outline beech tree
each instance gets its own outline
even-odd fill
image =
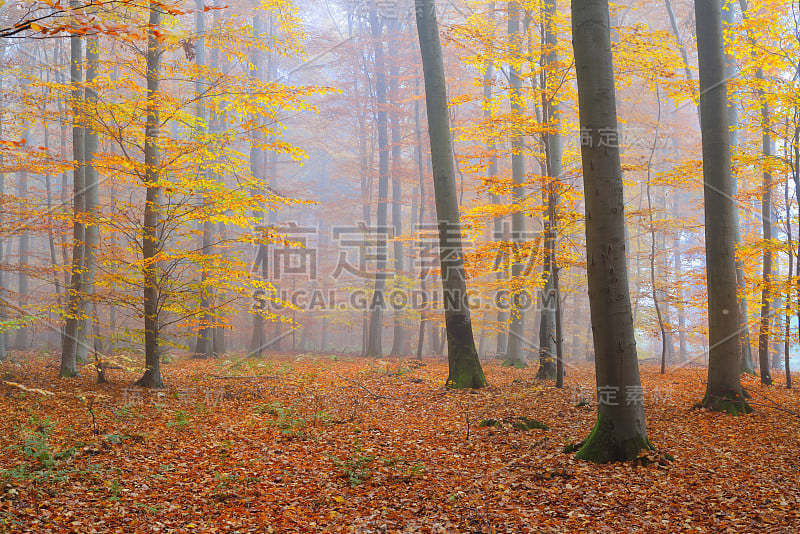
[[[709,360],[707,388],[702,404],[705,408],[731,413],[750,412],[751,408],[744,399],[740,379],[740,324],[735,263],[735,231],[734,212],[736,208],[732,194],[732,180],[727,109],[727,90],[720,0],[695,0],[699,69],[700,117],[702,144],[704,195],[709,337]]]
[[[625,216],[622,176],[618,144],[601,142],[601,132],[618,132],[614,75],[610,37],[610,24],[607,0],[572,0],[572,32],[579,102],[579,122],[582,134],[581,152],[586,212],[586,245],[589,300],[596,364],[596,381],[598,396],[598,415],[594,428],[579,450],[576,457],[600,463],[628,460],[636,457],[640,450],[653,448],[647,437],[629,291],[625,247]]]
[[[370,312],[366,346],[364,351],[366,356],[382,356],[382,332],[384,312],[384,300],[387,245],[386,241],[389,177],[389,159],[387,105],[387,91],[386,74],[382,36],[382,22],[379,18],[377,9],[373,8],[369,16],[370,26],[374,43],[375,71],[375,89],[376,93],[379,166],[377,218],[378,241],[377,246],[378,251],[377,272],[372,299],[370,305]]]
[[[486,380],[478,358],[467,301],[466,276],[464,267],[458,202],[457,201],[443,59],[434,4],[434,0],[415,0],[416,16],[425,87],[425,94],[433,171],[434,192],[439,234],[439,252],[444,299],[449,371],[447,386],[453,388],[479,388],[486,385]]]
[[[163,384],[160,369],[158,310],[159,276],[156,258],[160,245],[157,231],[159,223],[158,205],[161,186],[159,182],[159,152],[157,141],[160,131],[158,96],[159,89],[161,48],[158,33],[161,23],[161,10],[157,3],[151,1],[147,37],[146,60],[146,77],[147,93],[144,157],[145,169],[144,179],[146,190],[143,223],[142,250],[144,283],[143,287],[144,301],[145,373],[135,384],[149,388],[162,388]]]

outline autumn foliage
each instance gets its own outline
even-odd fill
[[[591,367],[570,368],[565,390],[533,378],[534,369],[517,370],[484,363],[490,387],[463,393],[442,387],[448,369],[445,363],[300,354],[269,359],[238,358],[216,361],[181,360],[166,366],[170,389],[150,393],[128,386],[137,374],[120,371],[109,385],[96,385],[89,374],[74,381],[56,380],[49,358],[35,357],[27,364],[2,364],[0,519],[4,532],[636,532],[793,532],[799,518],[796,450],[800,444],[800,398],[779,386],[759,391],[755,379],[746,380],[757,412],[736,418],[691,408],[704,389],[703,369],[689,366],[660,375],[655,365],[642,367],[649,436],[662,450],[644,453],[633,462],[601,467],[576,460],[562,449],[586,436],[594,421],[596,402]],[[526,418],[544,423],[548,428],[523,429]]]

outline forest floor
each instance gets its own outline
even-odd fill
[[[153,393],[130,386],[138,374],[125,370],[109,371],[111,384],[95,384],[94,371],[87,367],[77,380],[58,380],[56,355],[39,354],[0,364],[0,532],[148,533],[471,532],[797,532],[800,521],[800,391],[781,386],[761,387],[753,376],[743,380],[753,396],[754,414],[732,417],[692,408],[704,391],[705,369],[683,368],[660,375],[656,366],[642,365],[648,431],[652,444],[675,459],[666,463],[664,454],[652,453],[636,462],[594,466],[562,452],[564,446],[587,437],[596,414],[593,369],[588,363],[569,368],[564,390],[534,379],[536,369],[507,369],[492,361],[483,364],[491,386],[478,391],[451,391],[442,387],[448,370],[445,361],[381,360],[329,355],[281,355],[262,359],[234,358],[204,361],[181,359],[162,368],[167,389]],[[526,417],[546,423],[548,429],[519,430]]]

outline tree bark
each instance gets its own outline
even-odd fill
[[[161,4],[151,1],[149,11],[149,22],[147,31],[146,70],[146,118],[144,155],[145,169],[144,177],[146,192],[143,221],[142,253],[143,257],[145,352],[146,373],[134,384],[149,388],[164,388],[160,368],[159,332],[159,277],[157,255],[161,247],[158,236],[160,187],[159,183],[160,165],[160,157],[157,143],[160,131],[158,94],[159,90],[161,49],[158,36],[161,20]]]
[[[415,99],[414,107],[415,127],[415,148],[418,171],[419,188],[418,193],[419,200],[418,201],[417,224],[416,230],[421,231],[425,223],[425,206],[426,202],[425,187],[425,177],[422,156],[422,143],[419,99]],[[422,309],[420,312],[420,319],[418,333],[416,356],[417,360],[422,360],[426,326],[428,322],[426,310]],[[427,289],[426,284],[427,270],[421,255],[422,248],[421,242],[417,248],[420,252],[420,290],[423,296],[427,297]],[[416,84],[416,93],[419,94],[419,80],[417,77]]]
[[[755,374],[754,369],[749,324],[749,316],[747,300],[747,290],[745,278],[744,261],[737,257],[736,264],[737,285],[739,293],[738,297],[740,318],[740,342],[742,354],[740,365],[740,372]],[[739,142],[738,129],[738,107],[737,96],[728,94],[727,108],[729,127],[731,152],[737,150]],[[738,76],[737,59],[730,49],[725,49],[725,71],[726,79],[731,80]],[[724,6],[721,12],[724,25],[735,25],[735,0],[722,0]],[[733,213],[734,221],[735,244],[737,251],[741,245],[741,233],[738,209]],[[736,175],[732,175],[732,194],[734,199],[738,192],[738,183]]]
[[[758,91],[761,103],[762,139],[762,190],[761,209],[762,229],[764,245],[762,258],[763,262],[759,338],[759,367],[761,383],[765,385],[772,385],[770,370],[769,353],[770,326],[772,313],[771,304],[772,299],[771,290],[771,281],[773,266],[771,246],[772,233],[771,198],[772,177],[769,168],[772,152],[772,141],[769,131],[770,112],[768,103],[762,89]],[[759,67],[756,78],[763,81],[763,69]]]
[[[484,110],[483,115],[485,122],[491,123],[494,114],[491,102],[494,77],[494,64],[492,60],[493,48],[494,43],[490,41],[485,52],[486,56],[483,89]],[[497,329],[495,351],[495,356],[505,358],[508,349],[507,344],[507,314],[502,307],[497,310]],[[486,147],[488,163],[487,172],[487,180],[491,185],[497,181],[497,171],[498,163],[493,129],[491,129],[486,143]],[[493,239],[502,246],[505,240],[502,217],[496,216],[493,220]],[[494,277],[499,288],[508,275],[505,264],[500,264]],[[487,13],[490,26],[494,33],[495,25],[495,4],[493,0],[487,4]],[[491,201],[493,205],[502,205],[502,200],[497,194],[491,193]]]
[[[522,249],[525,238],[525,222],[523,209],[525,170],[524,138],[520,130],[511,135],[511,170],[513,187],[512,192],[514,207],[511,217],[511,239],[513,246],[511,273],[511,296],[510,319],[508,330],[507,347],[504,365],[521,368],[527,366],[523,352],[524,336],[524,311],[520,306],[520,293],[523,289],[522,284]],[[521,121],[524,114],[524,98],[521,92],[521,82],[518,70],[513,61],[509,65],[510,106],[512,114]],[[508,33],[512,55],[517,56],[521,55],[520,30],[520,6],[516,0],[508,2]]]
[[[556,259],[557,213],[559,200],[558,187],[563,170],[562,165],[562,141],[560,133],[560,111],[556,101],[555,90],[550,71],[558,65],[556,21],[557,7],[554,0],[545,0],[545,10],[544,44],[547,50],[543,58],[545,67],[542,71],[542,115],[543,123],[557,131],[543,133],[547,174],[546,195],[547,215],[545,223],[544,249],[546,282],[543,293],[539,337],[539,367],[536,378],[547,379],[559,379],[558,353],[563,353],[560,336],[556,333],[557,325],[560,321],[560,303],[556,301],[559,292]],[[563,361],[561,365],[563,372]]]
[[[434,180],[434,190],[439,232],[439,246],[448,348],[448,359],[449,373],[446,386],[453,388],[479,388],[486,385],[486,380],[480,364],[475,346],[469,308],[467,304],[466,279],[463,257],[459,214],[457,201],[443,59],[434,4],[434,0],[415,0],[416,18],[425,84],[426,101]]]
[[[703,164],[709,339],[709,362],[707,387],[702,405],[709,409],[733,413],[746,412],[752,410],[744,399],[740,379],[740,330],[739,305],[735,259],[735,207],[732,195],[732,182],[727,105],[727,90],[720,0],[695,0],[700,89],[700,110]]]
[[[395,266],[394,279],[399,282],[394,285],[395,289],[404,290],[404,250],[402,237],[402,184],[401,171],[402,167],[401,154],[402,144],[399,112],[397,108],[399,104],[399,68],[397,58],[393,58],[389,65],[389,87],[391,134],[391,154],[392,166],[391,170],[392,186],[392,224],[394,236],[393,251]],[[395,355],[405,355],[408,351],[404,321],[406,316],[402,309],[396,309],[393,313],[393,339],[390,354]],[[390,20],[388,31],[392,50],[396,50],[399,45],[398,30],[398,20]]]
[[[213,251],[212,239],[214,226],[209,213],[211,206],[204,194],[202,199],[203,209],[202,242],[201,255],[202,253],[199,290],[200,294],[200,326],[194,352],[194,357],[209,358],[214,356],[214,323],[210,308],[211,304],[212,290],[208,283],[209,273],[209,264]],[[205,81],[203,71],[205,67],[205,21],[204,0],[195,0],[195,29],[196,35],[195,44],[196,64],[198,71],[195,83],[195,92],[197,100],[196,113],[198,125],[196,129],[197,143],[201,144],[206,142],[207,125],[204,99]],[[202,161],[201,167],[198,174],[201,180],[205,179],[209,172]]]
[[[83,125],[82,112],[83,92],[81,88],[82,78],[82,44],[80,36],[73,34],[70,38],[70,70],[72,118],[73,156],[73,249],[70,286],[62,347],[60,377],[72,377],[77,375],[77,361],[78,345],[83,342],[81,323],[81,317],[84,312],[84,294],[82,269],[84,252],[85,232],[82,220],[85,212],[85,133]],[[70,6],[76,8],[77,2],[71,1]]]
[[[387,214],[389,171],[389,152],[388,141],[386,73],[382,37],[382,24],[378,16],[377,11],[374,7],[370,12],[370,25],[374,42],[376,86],[378,143],[379,153],[379,172],[377,218],[377,270],[373,295],[369,305],[370,313],[366,351],[365,356],[381,357],[383,353],[382,344],[382,334],[384,310],[387,245],[386,237],[387,227]]]
[[[7,317],[5,303],[7,298],[6,279],[6,269],[4,251],[5,241],[0,235],[0,321],[5,321]],[[5,361],[7,358],[7,334],[4,332],[0,332],[0,361]],[[6,175],[0,172],[0,202],[4,204],[5,179]],[[0,139],[3,134],[2,129],[3,110],[0,106]],[[5,41],[0,43],[0,56],[4,56],[5,46]],[[2,216],[4,209],[0,209],[0,227],[4,227],[4,222]],[[3,156],[0,152],[0,168],[3,168]],[[0,94],[2,94],[2,77],[0,77]]]
[[[647,436],[630,300],[625,249],[625,220],[623,186],[618,143],[600,142],[602,132],[618,132],[608,4],[606,0],[572,0],[572,32],[579,102],[579,116],[582,135],[581,152],[586,210],[586,237],[588,282],[592,330],[596,361],[596,380],[598,395],[598,414],[595,426],[577,454],[578,458],[600,463],[630,460],[642,450],[652,448]]]
[[[84,173],[86,223],[84,227],[83,274],[84,312],[81,341],[77,347],[77,361],[87,361],[88,352],[97,345],[97,332],[96,311],[94,300],[95,287],[95,260],[99,237],[99,208],[98,173],[95,158],[98,151],[98,134],[88,117],[95,117],[98,98],[97,90],[94,86],[99,70],[99,38],[95,35],[87,38],[86,54],[87,62],[85,98],[87,119],[84,125],[85,158]]]

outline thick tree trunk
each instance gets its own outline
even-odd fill
[[[379,160],[379,172],[377,218],[377,271],[373,295],[369,305],[370,313],[365,356],[381,357],[383,353],[382,344],[382,335],[384,310],[387,244],[386,238],[389,171],[389,158],[387,112],[387,98],[386,75],[382,37],[382,24],[374,7],[370,13],[370,25],[374,41],[375,71],[376,78],[375,85],[376,93]]]
[[[739,304],[735,260],[735,207],[732,195],[732,182],[727,109],[727,88],[724,57],[720,0],[695,0],[700,80],[700,110],[703,162],[709,336],[709,363],[707,389],[702,404],[709,409],[736,413],[752,410],[744,399],[740,379],[740,329]]]
[[[583,133],[581,151],[586,209],[586,238],[589,297],[596,364],[596,381],[598,393],[598,417],[593,430],[578,452],[576,457],[600,463],[633,459],[643,449],[652,448],[647,437],[629,291],[625,250],[625,217],[623,187],[618,144],[600,142],[602,132],[618,132],[608,6],[607,0],[572,0],[572,32],[579,102],[580,129]]]
[[[160,189],[159,183],[160,159],[157,142],[160,132],[158,93],[159,89],[161,48],[157,35],[159,30],[161,19],[161,6],[151,0],[147,39],[146,64],[147,68],[146,77],[147,88],[145,140],[144,156],[146,197],[144,206],[142,247],[143,259],[145,351],[146,373],[134,384],[149,388],[164,388],[160,368],[159,333],[159,279],[157,255],[161,245],[158,236],[159,216],[158,212]]]
[[[467,304],[466,277],[463,259],[459,213],[456,192],[443,60],[434,4],[434,0],[415,0],[416,17],[425,84],[426,99],[434,181],[434,191],[439,231],[439,246],[448,348],[449,373],[446,386],[453,388],[478,388],[486,385],[486,380],[480,364],[475,346],[469,308]]]

